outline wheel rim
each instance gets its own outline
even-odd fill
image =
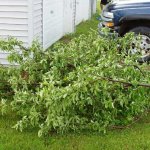
[[[140,35],[140,43],[137,43],[137,37],[136,37],[134,42],[133,40],[132,47],[131,53],[134,54],[139,53],[143,56],[142,57],[149,55],[150,55],[150,37],[149,37],[145,35]]]

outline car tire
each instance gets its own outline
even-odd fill
[[[138,27],[136,27],[130,30],[129,32],[132,32],[136,34],[137,35],[141,35],[142,39],[140,45],[141,49],[142,57],[140,57],[138,61],[141,63],[148,62],[150,61],[150,27],[140,26]]]
[[[130,30],[129,32],[134,32],[135,34],[139,34],[148,36],[150,39],[150,27],[140,26],[138,27],[136,27]]]

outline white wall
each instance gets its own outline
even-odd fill
[[[97,5],[97,0],[90,0],[92,1],[92,5],[93,9],[92,7],[92,13],[95,14],[96,13]]]
[[[63,16],[64,12],[63,5],[63,0],[43,0],[43,46],[44,48],[48,48],[48,47],[59,39],[64,35],[63,32]]]
[[[38,39],[43,46],[44,50],[45,49],[47,48],[66,34],[71,33],[75,31],[75,25],[79,24],[81,22],[90,18],[91,14],[91,1],[97,1],[95,0],[0,0],[0,37],[6,38],[4,37],[12,36],[17,38],[22,41],[23,41],[25,46],[29,46],[32,42],[34,39]],[[6,57],[7,58],[8,53],[4,52],[0,52],[0,63],[4,64],[8,64]]]
[[[75,4],[75,0],[64,0],[64,23],[63,21],[64,25],[64,34],[66,34],[71,33],[75,31],[75,8],[76,10]]]
[[[91,9],[90,11],[91,4],[90,6],[91,3],[90,2],[92,1],[88,0],[76,0],[76,25],[77,25],[83,21],[88,20],[91,16]]]
[[[43,5],[43,1],[41,0],[34,0],[33,2],[33,6],[32,11],[33,9],[32,13],[33,12],[32,16],[33,14],[33,20],[32,24],[33,22],[33,27],[32,26],[31,30],[33,29],[33,37],[32,41],[34,39],[38,39],[38,40],[42,45],[43,43],[43,8],[42,10]]]
[[[0,37],[5,38],[6,38],[11,35],[11,36],[16,37],[20,40],[22,41],[27,45],[29,44],[28,35],[28,1],[26,0],[0,0]],[[8,52],[0,52],[0,63],[8,65],[7,57]]]

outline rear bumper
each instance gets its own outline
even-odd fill
[[[107,37],[112,38],[118,38],[119,36],[119,34],[114,30],[109,28],[109,32],[104,32],[103,29],[105,27],[101,21],[98,25],[98,29],[100,36],[105,37],[109,38]]]

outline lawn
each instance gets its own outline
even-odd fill
[[[149,150],[150,148],[150,115],[146,116],[137,123],[132,125],[130,128],[122,129],[110,130],[106,135],[93,133],[67,134],[69,135],[51,135],[51,136],[44,139],[38,138],[35,130],[28,130],[21,133],[11,128],[11,127],[15,122],[17,119],[14,115],[10,114],[10,115],[4,117],[0,116],[0,150],[51,150],[49,149],[56,150]]]
[[[62,41],[67,43],[68,42],[73,38],[80,36],[81,34],[85,34],[85,35],[89,33],[89,31],[93,29],[96,30],[97,30],[98,26],[98,22],[99,22],[97,19],[99,15],[98,14],[98,13],[94,15],[90,21],[86,21],[81,23],[77,26],[76,31],[74,34],[69,34],[63,37],[61,40]]]
[[[101,11],[99,5],[99,1],[97,4],[97,13],[94,15],[90,21],[86,21],[81,23],[77,26],[76,31],[74,34],[70,34],[65,36],[61,39],[62,41],[67,42],[71,40],[73,38],[77,37],[82,34],[88,34],[88,32],[92,29],[97,30],[98,25],[99,21],[96,19],[98,18]]]
[[[44,138],[38,138],[37,135],[36,129],[29,129],[22,132],[22,133],[15,130],[11,128],[15,123],[17,120],[17,118],[15,114],[11,112],[6,116],[4,116],[0,115],[0,150],[150,150],[150,115],[145,116],[137,122],[131,126],[127,128],[123,129],[116,129],[110,130],[105,134],[101,134],[88,132],[84,133],[75,133],[63,135],[58,135],[54,134]],[[87,34],[91,27],[93,29],[97,29],[98,20],[97,22],[96,17],[99,15],[94,15],[96,16],[93,16],[92,20],[81,23],[77,28],[76,33],[72,35],[68,35],[64,38],[63,39],[67,40],[78,36],[81,34]]]

